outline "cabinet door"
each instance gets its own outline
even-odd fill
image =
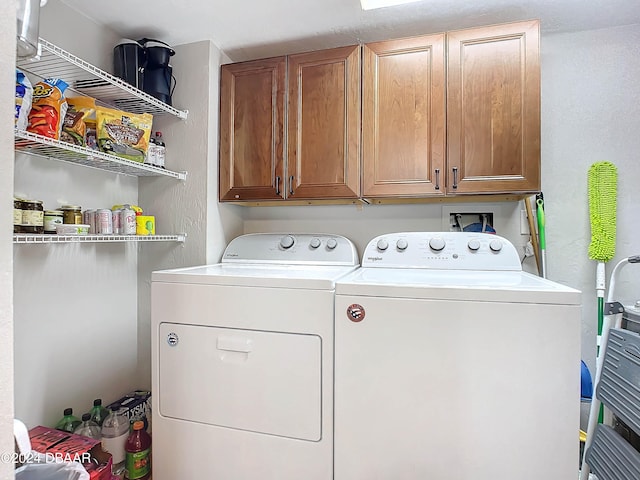
[[[444,34],[433,35],[373,43],[364,46],[363,103],[363,196],[379,197],[440,195],[444,194],[445,137],[445,79]]]
[[[447,193],[495,193],[532,192],[540,190],[540,85],[539,62],[539,25],[538,20],[452,32],[448,34],[448,124],[447,128],[448,148]]]
[[[359,45],[289,56],[289,97],[288,120],[287,197],[293,199],[358,198],[360,191],[360,89],[361,69]]]
[[[283,177],[284,101],[285,89],[286,57],[268,59],[227,65],[223,65],[221,69],[220,102],[220,126],[219,193],[221,201],[256,200],[273,200],[284,199]]]

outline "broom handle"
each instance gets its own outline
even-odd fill
[[[599,261],[597,265],[596,274],[596,287],[598,306],[598,328],[597,345],[596,372],[593,384],[595,393],[601,377],[604,360],[604,349],[608,340],[609,331],[611,327],[607,316],[607,320],[605,323],[604,312],[604,298],[606,278],[605,267],[605,262]],[[603,417],[603,411],[601,402],[594,393],[590,407],[589,418],[580,475],[580,480],[588,480],[590,471],[590,467],[585,461],[587,450],[592,445],[594,433],[598,423],[602,423]]]
[[[546,257],[546,224],[544,208],[544,203],[542,199],[537,199],[536,203],[537,205],[538,234],[539,236],[540,249],[541,265],[541,275],[543,278],[547,278]]]
[[[524,201],[526,210],[532,245],[535,257],[536,264],[537,270],[539,275],[541,275],[541,266],[539,254],[538,237],[537,239],[536,231],[531,204],[529,199],[525,197]]]

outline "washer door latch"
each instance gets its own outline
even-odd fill
[[[353,322],[358,322],[362,321],[365,317],[365,308],[358,304],[351,304],[347,309],[347,317]]]

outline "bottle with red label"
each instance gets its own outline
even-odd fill
[[[144,422],[140,420],[133,422],[133,430],[128,437],[125,446],[126,457],[125,466],[125,479],[134,480],[146,480],[151,478],[151,437],[144,429]]]

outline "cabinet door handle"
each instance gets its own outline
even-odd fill
[[[294,194],[293,185],[294,177],[293,175],[289,177],[289,194],[292,195]]]
[[[457,189],[458,185],[458,167],[454,167],[452,168],[453,174],[453,183],[452,187],[453,189]]]
[[[275,191],[276,195],[280,195],[280,182],[281,178],[280,176],[276,176],[276,184],[275,188],[276,192]]]
[[[435,190],[439,190],[440,189],[439,182],[440,173],[440,169],[435,169]]]

